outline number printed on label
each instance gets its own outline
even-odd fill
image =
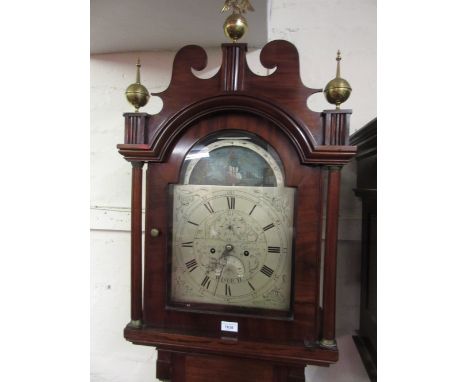
[[[236,322],[231,322],[221,321],[221,331],[238,332],[238,323]]]

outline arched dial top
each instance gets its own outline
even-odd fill
[[[230,133],[230,135],[218,135],[204,144],[198,145],[187,154],[180,184],[172,186],[173,196],[172,260],[170,298],[172,304],[189,308],[205,308],[216,305],[228,306],[236,310],[254,308],[288,312],[291,304],[291,284],[293,213],[295,189],[284,187],[284,176],[282,166],[276,153],[264,142],[252,135]]]

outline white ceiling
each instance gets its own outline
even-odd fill
[[[222,26],[229,13],[220,13],[225,0],[91,0],[90,6],[91,42],[91,54],[136,51],[177,50],[186,44],[194,44],[206,47],[218,47],[221,43],[230,41],[224,36]],[[247,12],[246,17],[249,24],[249,30],[240,42],[246,42],[251,47],[261,47],[268,41],[267,19],[269,6],[269,0],[250,0],[256,12]]]

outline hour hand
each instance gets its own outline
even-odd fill
[[[219,259],[215,270],[216,276],[220,276],[224,268],[224,267],[227,263],[227,259],[226,259],[229,253],[234,249],[233,245],[229,244],[227,244]]]

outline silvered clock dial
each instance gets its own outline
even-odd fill
[[[202,146],[194,148],[187,156],[182,178],[183,184],[173,185],[172,257],[170,299],[173,303],[190,307],[213,304],[235,307],[254,308],[288,311],[290,307],[293,230],[294,189],[285,187],[281,163],[272,148],[250,135],[243,134],[237,137],[219,136]]]

